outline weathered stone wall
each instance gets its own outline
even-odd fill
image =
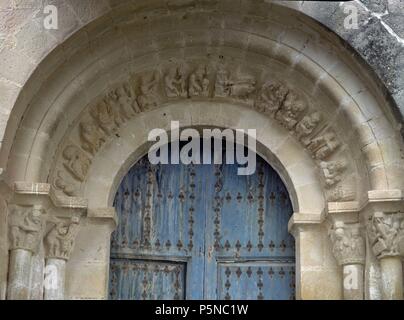
[[[325,25],[332,31],[339,35],[349,45],[353,48],[353,54],[358,53],[369,65],[380,78],[392,96],[402,116],[404,112],[404,0],[361,0],[359,1],[351,1],[347,3],[333,2],[309,2],[301,1],[293,3],[284,4],[304,13]],[[345,13],[344,9],[347,5],[356,7],[358,11],[358,29],[344,29],[344,19],[348,16],[349,12]]]

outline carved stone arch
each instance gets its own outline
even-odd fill
[[[272,74],[282,74],[290,82],[304,83],[308,95],[320,101],[320,106],[324,108],[327,116],[334,117],[346,139],[346,132],[353,132],[351,138],[360,136],[363,154],[356,154],[357,159],[364,156],[362,163],[356,166],[360,171],[366,162],[367,172],[362,172],[359,176],[369,175],[369,181],[362,181],[367,189],[397,189],[402,183],[393,178],[401,163],[389,163],[380,148],[398,144],[396,126],[387,126],[388,122],[394,121],[393,117],[385,107],[386,103],[382,94],[373,96],[374,82],[361,80],[351,69],[356,69],[358,75],[365,74],[362,67],[348,57],[348,51],[329,41],[331,37],[309,22],[295,24],[289,20],[290,29],[277,23],[289,9],[273,6],[279,15],[268,17],[255,26],[255,32],[234,28],[232,19],[237,17],[236,13],[229,13],[228,17],[215,17],[214,21],[224,19],[225,28],[202,19],[194,28],[202,30],[207,27],[218,28],[218,34],[199,38],[195,46],[195,31],[185,33],[171,32],[167,29],[140,35],[135,31],[143,24],[136,20],[126,23],[128,12],[119,11],[120,19],[115,29],[98,36],[99,28],[105,20],[96,21],[89,26],[87,32],[90,42],[83,44],[80,32],[64,44],[73,51],[68,64],[58,65],[59,71],[43,83],[41,93],[31,103],[17,134],[25,135],[30,132],[32,148],[27,152],[24,145],[19,146],[21,139],[17,139],[10,156],[8,172],[11,180],[45,180],[50,161],[44,161],[44,154],[52,154],[67,129],[85,106],[96,98],[100,91],[107,91],[111,84],[123,81],[131,74],[165,64],[169,60],[183,61],[194,56],[201,58],[211,57],[238,62],[244,60],[244,64],[235,70],[254,68],[251,61],[258,67],[269,67]],[[160,15],[145,8],[145,12],[152,13],[155,28],[165,21]],[[262,86],[267,79],[266,74],[259,74],[257,81]],[[314,43],[313,37],[324,37],[324,43]],[[170,20],[174,20],[184,12],[178,9]],[[187,29],[189,25],[184,21],[184,25],[172,27]],[[150,38],[140,47],[135,46],[146,38]],[[284,34],[281,42],[277,41],[277,34]],[[69,84],[58,89],[59,81]],[[305,47],[300,46],[304,38],[308,43]],[[169,44],[164,40],[167,36],[171,36]],[[355,154],[357,147],[349,151]],[[99,52],[94,58],[93,50]],[[392,153],[400,151],[389,148]],[[351,142],[347,145],[357,145]]]
[[[255,111],[236,104],[232,104],[228,102],[214,103],[203,101],[181,101],[171,103],[163,107],[133,118],[119,131],[119,137],[110,140],[98,155],[93,158],[92,166],[88,174],[87,182],[83,189],[82,194],[89,201],[88,206],[94,208],[111,206],[117,188],[122,178],[134,163],[148,152],[151,142],[148,142],[148,133],[155,128],[161,128],[170,132],[170,120],[179,121],[181,128],[191,127],[196,129],[211,127],[217,128],[242,129],[257,128],[257,153],[261,156],[277,170],[285,184],[289,192],[295,212],[312,214],[320,220],[325,207],[325,196],[321,180],[311,158],[293,139],[285,129],[276,124],[275,120],[263,117]]]
[[[10,185],[23,180],[29,186],[20,193],[48,194],[56,207],[79,207],[86,210],[87,216],[68,270],[67,295],[73,298],[105,298],[108,273],[109,224],[115,213],[109,207],[117,184],[124,173],[147,150],[146,135],[151,127],[167,128],[168,113],[172,120],[182,120],[185,126],[215,125],[225,128],[246,128],[262,124],[258,138],[260,154],[277,169],[288,187],[296,212],[290,223],[297,240],[298,271],[297,296],[303,298],[340,298],[342,294],[339,269],[331,256],[323,221],[325,216],[343,212],[356,217],[372,196],[378,201],[401,200],[404,187],[402,150],[403,144],[398,123],[383,89],[364,64],[348,50],[338,38],[302,14],[277,4],[262,4],[263,8],[246,10],[241,4],[233,9],[208,1],[196,6],[167,6],[165,2],[137,7],[127,3],[107,13],[73,35],[46,58],[26,85],[14,113],[16,133],[11,148],[2,148],[1,160],[6,164],[7,179]],[[94,244],[98,241],[103,251],[99,255]],[[320,291],[325,285],[329,296],[324,297]],[[166,76],[173,68],[175,81]],[[34,189],[42,182],[44,190]]]

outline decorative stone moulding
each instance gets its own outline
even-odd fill
[[[81,187],[86,180],[93,159],[107,141],[119,135],[120,128],[138,114],[152,110],[182,99],[194,99],[214,101],[226,100],[251,108],[273,119],[299,142],[311,156],[321,175],[328,201],[352,201],[356,199],[357,188],[352,166],[353,161],[350,157],[343,142],[339,138],[335,129],[318,107],[308,95],[273,77],[262,80],[262,76],[255,70],[218,62],[208,61],[202,63],[183,62],[179,63],[174,62],[157,70],[144,71],[138,74],[132,74],[128,80],[116,86],[85,109],[73,125],[73,129],[68,132],[59,147],[55,164],[51,171],[50,180],[52,185],[61,193],[68,196],[80,196]]]

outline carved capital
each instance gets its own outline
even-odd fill
[[[74,246],[74,242],[78,231],[80,219],[78,216],[74,216],[69,219],[63,219],[57,218],[52,221],[53,226],[47,234],[45,239],[46,251],[46,257],[65,260],[69,259]]]
[[[378,259],[388,256],[396,256],[403,255],[404,251],[404,222],[403,213],[398,212],[394,213],[375,212],[374,214],[369,217],[367,225],[367,231],[369,240],[374,254]]]
[[[10,250],[21,249],[27,250],[36,253],[43,236],[44,226],[44,216],[45,210],[40,206],[24,207],[20,206],[16,206],[12,211],[9,217]]]
[[[346,224],[343,222],[336,222],[330,230],[329,234],[332,244],[332,250],[335,257],[339,265],[356,264],[364,264],[365,260],[365,243],[360,224]]]

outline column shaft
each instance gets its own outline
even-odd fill
[[[380,262],[382,274],[382,296],[383,300],[403,300],[403,275],[402,262],[400,256],[394,256],[392,257],[384,257],[380,259]]]
[[[46,261],[45,273],[44,292],[44,300],[64,300],[65,278],[66,261],[62,259],[52,258],[48,258]]]
[[[25,300],[29,298],[30,284],[30,276],[31,268],[32,252],[22,249],[15,249],[10,251],[10,263],[8,285],[7,295],[7,299],[12,300]]]
[[[343,266],[343,284],[344,292],[343,290],[344,300],[364,300],[364,266],[361,264],[349,264]]]

